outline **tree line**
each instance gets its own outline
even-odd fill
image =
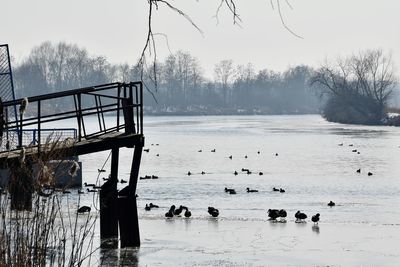
[[[305,65],[291,67],[283,72],[276,72],[268,69],[256,70],[252,64],[242,65],[235,65],[232,60],[223,60],[215,64],[213,78],[206,78],[199,60],[188,52],[179,51],[166,57],[163,61],[158,62],[153,66],[144,70],[137,65],[119,64],[111,64],[104,56],[91,56],[87,50],[74,44],[45,42],[31,50],[30,54],[14,67],[14,75],[17,97],[31,96],[117,81],[132,81],[143,80],[147,88],[144,95],[146,112],[157,114],[292,114],[319,113],[320,99],[310,85],[309,81],[315,70]],[[61,106],[71,103],[57,103]]]

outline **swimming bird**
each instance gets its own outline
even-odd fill
[[[318,213],[314,215],[313,215],[311,219],[314,223],[314,224],[318,224],[318,222],[320,218],[320,214]]]
[[[339,143],[338,146],[343,146],[343,143]]]
[[[68,190],[63,190],[62,193],[65,194],[70,194],[72,192]]]
[[[189,170],[187,173],[188,177],[189,176],[192,174]]]
[[[335,206],[335,203],[332,201],[330,201],[327,205],[331,207]]]
[[[278,156],[278,153],[275,153],[275,156]]]
[[[259,172],[260,177],[262,174],[263,176],[263,172]]]
[[[280,193],[285,193],[285,190],[281,188],[279,190]]]
[[[211,152],[216,152],[216,149],[212,149]]]
[[[225,187],[224,190],[225,192],[229,193],[229,191],[235,190],[230,188]]]
[[[148,153],[150,150],[151,149],[143,149],[143,151]]]
[[[145,210],[148,211],[152,210],[151,209],[151,208],[147,203],[145,206]]]
[[[236,193],[235,189],[231,189],[230,191],[229,189],[229,194],[236,194]]]
[[[279,216],[279,210],[275,209],[270,209],[269,208],[268,213],[269,220],[276,220]]]
[[[372,172],[368,172],[368,176],[372,176],[374,174]]]
[[[248,172],[249,170],[250,169],[242,168],[241,171],[244,172]]]
[[[174,215],[178,216],[182,213],[183,209],[183,207],[181,204],[179,208],[174,210]]]
[[[198,149],[198,152],[202,152],[201,148],[199,151]]]
[[[260,151],[257,151],[257,154],[260,154]]]
[[[245,156],[246,160],[248,157],[246,154]]]
[[[86,187],[92,187],[96,185],[92,183],[90,184],[89,184],[85,182],[84,185]]]
[[[273,191],[278,192],[281,190],[279,189],[278,189],[274,187],[273,186]]]
[[[239,174],[238,173],[237,171],[234,171],[234,174],[235,176]]]
[[[204,175],[205,173],[206,172],[202,171],[201,174]]]
[[[157,157],[159,157],[159,154],[156,154]]]
[[[153,175],[152,174],[151,179],[158,179],[159,177],[155,175]]]
[[[353,149],[352,152],[357,152],[357,149]]]
[[[176,205],[172,205],[169,210],[165,215],[165,217],[170,218],[172,218],[174,216],[175,206]]]
[[[83,192],[80,188],[78,191],[78,194],[84,194],[84,190]]]
[[[91,210],[92,209],[88,206],[84,206],[80,207],[77,211],[77,213],[81,213],[90,212]]]
[[[247,172],[247,175],[249,175],[253,173],[249,170],[247,170],[246,174]]]
[[[302,220],[304,221],[307,217],[307,215],[306,214],[299,211],[297,211],[295,215],[296,219],[296,221],[302,221]]]
[[[98,171],[99,173],[104,172],[106,172],[106,170],[104,169],[98,169]]]
[[[127,183],[127,181],[123,179],[121,179],[120,182],[122,184]]]
[[[349,144],[350,147],[354,146],[352,145],[354,144]]]
[[[92,189],[87,188],[87,192],[98,192],[96,191],[98,190]]]
[[[359,169],[361,168],[357,169],[356,173],[357,171],[357,173],[361,173],[361,169]]]
[[[150,208],[159,208],[159,206],[152,203],[149,204]]]
[[[219,210],[213,207],[208,207],[208,213],[213,217],[218,217],[219,215]]]
[[[258,190],[251,189],[248,187],[246,189],[248,194],[249,193],[258,192]]]
[[[233,158],[231,154],[229,157],[229,159],[232,159]]]

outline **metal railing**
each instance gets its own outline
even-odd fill
[[[89,87],[42,95],[0,103],[0,131],[2,140],[9,144],[12,137],[13,133],[17,133],[16,148],[26,145],[23,140],[24,134],[32,130],[35,136],[30,145],[40,147],[44,139],[44,134],[49,133],[49,129],[71,127],[76,130],[75,138],[77,142],[101,136],[108,133],[123,131],[128,134],[143,134],[143,86],[141,82],[133,82],[129,83],[113,83]],[[9,116],[10,110],[17,110],[17,117]],[[11,149],[9,145],[6,149]]]

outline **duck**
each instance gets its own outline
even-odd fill
[[[156,154],[157,157],[159,157],[159,154]]]
[[[187,173],[188,177],[189,176],[192,174],[189,170]]]
[[[249,175],[253,173],[249,170],[247,170],[246,174],[247,172],[247,175]]]
[[[361,169],[360,168],[356,170],[357,173],[361,173]]]
[[[278,153],[275,153],[275,156],[278,156]]]
[[[198,152],[202,152],[201,148],[199,151],[198,149]]]
[[[278,213],[279,217],[284,218],[288,217],[287,216],[287,214],[286,210],[282,209],[281,210],[280,209]]]
[[[258,190],[251,189],[248,187],[246,189],[248,194],[249,193],[258,192]]]
[[[274,193],[275,192],[279,192],[281,190],[274,187],[273,188]]]
[[[148,211],[152,210],[151,209],[151,208],[147,203],[145,206],[145,210]]]
[[[231,156],[230,154],[229,159],[233,160],[231,159],[233,158],[232,155]]]
[[[159,208],[159,206],[152,203],[149,204],[150,208]]]
[[[208,207],[208,213],[213,217],[218,217],[219,215],[219,210],[213,207]]]
[[[216,152],[216,149],[212,149],[211,152],[214,152],[212,153]]]
[[[229,193],[230,191],[234,191],[234,189],[225,187],[224,190],[225,192]]]
[[[352,152],[357,152],[357,149],[353,149]]]
[[[183,209],[183,207],[181,204],[179,208],[174,210],[174,215],[178,216],[182,213]]]
[[[104,169],[98,169],[99,174],[100,173],[105,172],[107,171]]]
[[[263,172],[259,172],[259,175],[262,176],[263,174]]]
[[[151,149],[146,148],[148,149],[143,149],[143,151],[148,153],[150,150]]]
[[[306,219],[307,217],[307,215],[306,214],[299,211],[297,211],[295,215],[296,219],[296,221],[301,221]]]
[[[280,193],[285,193],[285,190],[281,188],[279,190]]]
[[[236,194],[236,193],[235,189],[231,189],[233,190],[229,190],[229,194]]]
[[[269,220],[276,220],[279,216],[279,210],[275,209],[270,209],[269,208],[268,213]]]
[[[320,214],[318,213],[314,215],[311,217],[312,222],[314,222],[314,226],[316,223],[317,225],[320,218]]]
[[[80,189],[78,190],[78,194],[84,194],[84,191]]]
[[[87,188],[87,192],[99,192],[95,189],[91,189]]]
[[[244,158],[247,159],[248,157],[246,154]]]
[[[335,203],[332,201],[330,201],[327,205],[331,207],[335,206]]]
[[[202,171],[201,174],[204,175],[205,173],[206,172]]]
[[[165,213],[165,217],[170,218],[172,218],[174,216],[175,206],[176,205],[172,205],[167,213]]]
[[[84,213],[92,211],[90,210],[92,209],[88,206],[84,206],[80,207],[77,211],[77,213]]]
[[[188,209],[187,207],[186,210],[184,214],[185,217],[187,218],[191,217],[191,213]]]
[[[127,181],[123,179],[121,179],[120,182],[122,184],[127,183]]]
[[[152,174],[151,179],[158,179],[159,177],[160,176],[153,175]]]
[[[260,154],[260,151],[257,151],[257,154]]]
[[[244,172],[248,172],[249,170],[250,169],[242,168],[241,171]]]
[[[372,172],[368,172],[368,176],[372,176],[374,174]]]
[[[235,169],[234,174],[235,176],[239,174],[238,173]]]

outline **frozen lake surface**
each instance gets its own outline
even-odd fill
[[[142,245],[139,250],[127,251],[132,254],[130,265],[149,266],[394,266],[400,266],[400,251],[398,247],[400,239],[400,128],[346,125],[330,123],[315,115],[297,116],[219,116],[197,117],[145,117],[145,127],[146,147],[151,151],[143,153],[140,175],[157,175],[160,179],[148,180],[139,180],[137,189]],[[109,156],[109,151],[80,157],[83,164],[83,180],[89,183],[95,182],[100,168]],[[192,213],[191,219],[180,218],[165,219],[164,214],[172,204],[188,206]],[[120,154],[120,179],[128,179],[132,155],[131,150],[123,149]],[[273,223],[267,220],[267,209],[286,209],[288,213],[287,223]],[[116,263],[122,252],[108,251],[103,254],[104,264]],[[308,215],[307,223],[295,223],[294,214],[298,209]],[[211,218],[206,211],[209,205],[219,209],[220,215],[217,219]],[[315,228],[309,218],[316,213],[321,213],[321,221]],[[156,203],[161,208],[148,211],[144,210],[145,203]],[[224,192],[225,187],[234,188],[238,194],[231,195]],[[83,203],[94,206],[91,197],[83,197]],[[273,192],[272,187],[285,188],[285,193]],[[246,193],[246,187],[259,190],[259,193]],[[326,205],[331,200],[337,203],[332,209]],[[250,169],[252,174],[241,172],[242,167]],[[235,170],[240,173],[236,176],[232,174]],[[109,170],[109,160],[105,168]]]

